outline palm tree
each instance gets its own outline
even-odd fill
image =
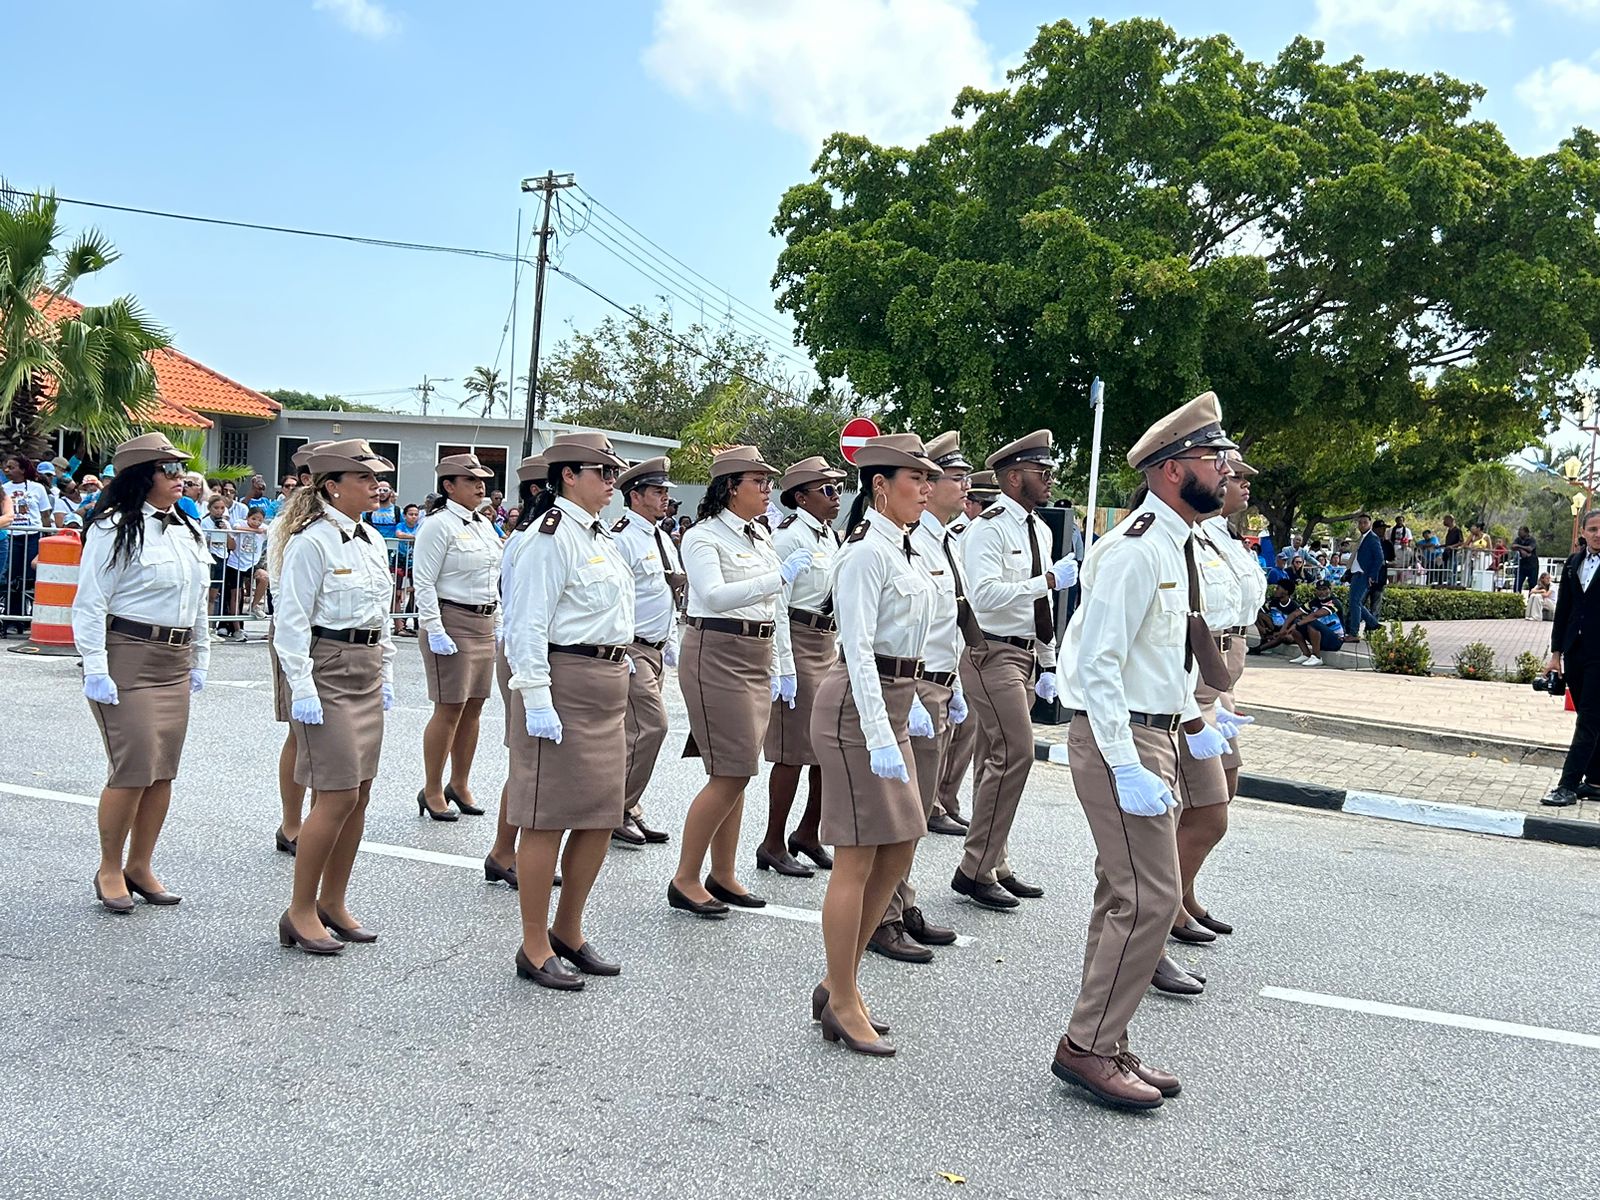
[[[1501,461],[1478,462],[1463,470],[1453,490],[1453,495],[1457,504],[1474,512],[1476,521],[1487,525],[1493,515],[1507,507],[1518,496],[1517,477],[1511,467]]]
[[[499,369],[482,366],[473,367],[462,387],[470,399],[462,402],[462,408],[474,400],[482,402],[483,408],[480,417],[489,418],[497,404],[506,407],[509,416],[509,406],[506,394],[506,387]]]
[[[63,304],[77,280],[108,267],[119,256],[109,240],[95,230],[84,231],[62,249],[65,233],[58,220],[59,203],[52,194],[14,192],[0,179],[0,448],[38,457],[48,449],[46,434],[61,427],[81,430],[90,446],[104,447],[126,438],[137,415],[156,400],[156,375],[145,354],[170,344],[166,333],[151,322],[131,296],[101,306],[83,307]]]

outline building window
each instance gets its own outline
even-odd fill
[[[394,464],[397,471],[389,473],[388,477],[396,488],[398,487],[398,478],[397,474],[400,462],[400,452],[401,446],[399,442],[370,440],[369,445],[378,456]]]
[[[248,431],[243,429],[230,429],[226,428],[221,431],[220,448],[220,465],[224,467],[240,467],[248,465]]]
[[[279,436],[277,440],[277,453],[275,481],[297,472],[292,462],[293,455],[310,440],[306,438],[295,436]]]

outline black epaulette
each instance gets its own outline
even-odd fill
[[[1154,524],[1156,517],[1155,512],[1147,512],[1140,514],[1131,524],[1123,536],[1130,538],[1142,537]]]
[[[1001,515],[1005,511],[1000,505],[996,505],[987,509],[979,515],[979,519],[993,519]]]
[[[850,530],[845,539],[846,543],[856,543],[862,540],[866,535],[869,529],[869,523],[864,520],[859,522]]]
[[[790,514],[781,521],[777,528],[780,530],[786,529],[793,525],[798,518],[798,514]]]
[[[965,523],[958,523],[951,526],[948,530],[948,534],[952,536],[957,536],[964,532],[966,525]]]
[[[755,521],[770,533],[771,531],[771,525],[769,516],[765,512],[755,518]]]
[[[541,520],[538,528],[540,533],[549,535],[554,534],[562,520],[563,512],[559,507],[552,507],[545,514]]]
[[[629,519],[625,516],[618,519],[616,523],[611,528],[611,533],[619,533],[625,529],[629,523]]]

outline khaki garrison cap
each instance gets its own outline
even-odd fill
[[[1054,465],[1055,461],[1050,452],[1053,436],[1049,429],[1040,429],[1004,446],[986,458],[985,467],[996,471],[1027,463],[1036,463]]]
[[[1127,459],[1129,465],[1139,470],[1151,468],[1195,448],[1236,449],[1236,445],[1223,431],[1219,400],[1214,392],[1208,391],[1163,417],[1150,427],[1128,452]]]
[[[960,446],[960,435],[958,431],[946,431],[926,443],[927,455],[942,468],[951,468],[971,471],[972,464],[966,460]]]
[[[779,493],[808,484],[840,481],[846,477],[846,472],[831,467],[823,456],[817,455],[798,461],[787,468],[778,484]]]
[[[898,468],[905,467],[924,470],[934,477],[942,474],[942,469],[928,456],[922,440],[916,434],[901,433],[869,437],[856,453],[855,466],[859,469],[874,467]]]
[[[635,463],[619,476],[617,486],[624,491],[634,487],[656,486],[669,487],[673,486],[669,478],[670,460],[667,456],[659,456]]]

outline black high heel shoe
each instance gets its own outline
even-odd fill
[[[814,989],[811,1000],[811,1017],[813,1021],[820,1021],[823,1010],[827,1007],[830,997],[827,987],[819,983]],[[869,1021],[875,1031],[881,1034],[887,1034],[891,1027],[889,1023],[878,1019],[869,1014]]]
[[[275,844],[278,851],[295,856],[297,851],[297,838],[293,839],[287,837],[281,826],[275,832]]]
[[[801,845],[792,834],[787,840],[787,848],[790,854],[797,858],[801,855],[810,858],[817,868],[823,870],[831,870],[834,864],[832,857],[820,843],[814,846]]]
[[[704,882],[706,889],[711,896],[727,905],[749,908],[761,908],[766,906],[766,900],[750,892],[738,893],[720,883],[708,874]]]
[[[97,899],[108,911],[121,915],[131,914],[135,906],[131,896],[119,897],[105,897],[96,875],[92,881]]]
[[[727,905],[715,899],[705,902],[694,901],[685,895],[672,880],[668,883],[667,896],[670,907],[691,913],[706,919],[718,919],[725,918],[729,910]]]
[[[830,1006],[824,1007],[820,1017],[823,1039],[829,1042],[842,1042],[851,1051],[868,1056],[889,1057],[896,1055],[896,1046],[881,1035],[870,1042],[858,1040],[843,1029]]]
[[[440,822],[454,822],[459,819],[457,813],[448,809],[441,812],[432,809],[427,803],[425,790],[419,790],[416,798],[420,816],[425,814],[435,821]]]
[[[345,926],[335,921],[319,906],[317,910],[318,917],[339,941],[353,943],[372,943],[378,940],[378,934],[359,925]]]
[[[174,906],[180,904],[183,897],[166,891],[157,891],[144,888],[124,872],[124,881],[131,892],[139,896],[149,904],[156,906]]]
[[[814,877],[814,871],[786,852],[774,856],[759,845],[754,853],[757,870],[771,870],[785,876],[803,878]]]
[[[459,810],[461,814],[475,816],[485,815],[486,810],[474,804],[464,802],[452,786],[447,784],[444,788],[443,794],[446,801],[454,804]]]

